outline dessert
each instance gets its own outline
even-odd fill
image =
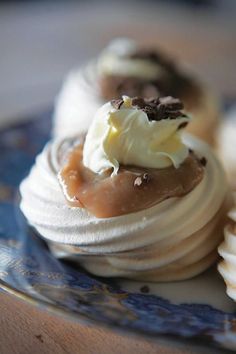
[[[64,83],[61,91],[56,102],[54,118],[54,135],[58,137],[69,136],[79,132],[85,132],[89,127],[92,119],[98,108],[108,100],[119,98],[123,95],[134,96],[140,96],[149,98],[153,97],[170,95],[175,97],[179,97],[184,103],[186,111],[192,114],[193,119],[186,130],[212,144],[218,123],[219,109],[217,101],[214,96],[208,89],[189,74],[186,70],[179,67],[162,53],[152,49],[147,49],[139,47],[136,42],[126,39],[116,39],[110,43],[107,48],[102,51],[98,58],[88,63],[85,67],[72,71],[68,76]]]
[[[231,186],[236,191],[236,126],[235,107],[222,123],[219,130],[218,137],[218,154],[227,174],[228,179]]]
[[[225,222],[225,215],[229,205],[228,190],[223,170],[208,145],[188,134],[182,137],[182,132],[191,119],[182,111],[183,105],[179,100],[171,97],[149,99],[124,97],[104,104],[97,112],[87,134],[66,138],[59,138],[49,143],[38,157],[29,175],[22,183],[20,189],[22,197],[21,208],[30,223],[48,243],[53,253],[58,257],[66,257],[76,261],[93,274],[108,277],[122,277],[154,281],[171,281],[190,278],[203,271],[217,260],[217,248],[223,237],[222,226]]]
[[[226,291],[229,297],[236,301],[236,275],[235,277],[236,271],[236,210],[235,206],[230,210],[229,214],[230,220],[226,226],[224,232],[224,236],[225,234],[224,240],[220,246],[219,245],[218,251],[220,255],[223,259],[218,265],[218,269],[224,280],[226,284],[227,289]],[[236,193],[234,196],[234,201],[236,201]]]

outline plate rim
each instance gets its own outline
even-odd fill
[[[82,313],[73,313],[72,311],[68,311],[42,299],[38,299],[35,297],[10,285],[0,277],[0,289],[9,296],[9,294],[31,306],[32,306],[40,311],[45,311],[50,315],[54,315],[66,320],[82,325],[93,326],[97,328],[101,328],[104,330],[112,331],[116,334],[134,338],[140,338],[140,334],[144,340],[148,340],[152,339],[153,343],[158,342],[170,347],[174,344],[174,345],[178,344],[179,349],[186,347],[186,345],[191,345],[192,348],[205,349],[214,349],[215,351],[220,353],[222,349],[230,353],[233,352],[215,341],[208,342],[203,340],[199,343],[198,339],[168,334],[159,334],[143,331],[142,329],[126,327],[121,326],[115,323],[109,324],[103,321],[100,321]]]

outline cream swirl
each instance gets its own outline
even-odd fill
[[[153,281],[161,281],[183,279],[197,274],[205,269],[216,260],[215,250],[222,237],[219,221],[225,213],[227,188],[224,175],[220,165],[207,145],[190,136],[185,136],[185,144],[201,157],[205,156],[207,160],[205,175],[203,179],[197,187],[184,197],[168,199],[148,209],[127,215],[102,219],[89,214],[85,209],[72,208],[66,203],[57,178],[57,174],[62,165],[62,157],[74,141],[60,139],[48,144],[40,155],[36,158],[36,163],[29,175],[21,184],[20,189],[22,197],[21,208],[30,223],[51,245],[52,250],[59,256],[75,257],[85,268],[96,274],[106,276],[124,276],[134,278],[141,278]]]
[[[123,96],[119,109],[115,108],[110,101],[98,110],[88,131],[84,145],[83,156],[84,165],[96,173],[102,173],[111,167],[116,175],[120,164],[138,166],[152,168],[164,168],[173,165],[177,168],[185,160],[189,153],[187,146],[181,140],[179,127],[188,123],[189,118],[182,113],[178,112],[179,116],[174,119],[170,118],[157,120],[150,120],[145,112],[132,105],[132,99],[127,96]],[[162,100],[168,101],[173,99],[168,97]]]
[[[220,273],[224,279],[227,287],[227,293],[229,297],[236,301],[236,207],[235,204],[228,214],[233,223],[226,225],[224,232],[225,235],[223,243],[219,246],[218,251],[220,255],[223,259],[218,265],[218,269]],[[236,193],[234,196],[236,202]]]
[[[134,59],[128,57],[138,51],[139,48],[136,42],[130,39],[126,38],[119,38],[114,40],[105,48],[101,54],[98,59],[97,65],[98,71],[98,75],[110,75],[125,76],[139,78],[147,80],[151,80],[160,76],[161,75],[166,74],[166,70],[162,66],[145,59],[138,58]]]

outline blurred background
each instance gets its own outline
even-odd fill
[[[110,39],[116,36],[129,36],[138,40],[143,44],[156,46],[162,48],[168,53],[190,66],[194,71],[217,91],[226,98],[236,98],[236,0],[155,0],[135,1],[130,0],[108,1],[91,0],[83,1],[9,1],[0,1],[0,123],[4,124],[13,118],[24,117],[36,111],[44,110],[48,107],[52,106],[54,98],[59,89],[63,78],[70,68],[77,66],[98,53],[107,43]]]

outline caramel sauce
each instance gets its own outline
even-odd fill
[[[196,156],[192,152],[186,159],[177,170],[174,166],[163,169],[144,168],[131,166],[121,166],[117,175],[111,177],[111,169],[100,175],[93,172],[83,165],[83,145],[81,144],[74,148],[68,157],[66,164],[59,173],[59,180],[63,188],[63,191],[70,206],[75,207],[85,208],[92,214],[99,218],[107,218],[136,212],[153,206],[170,197],[181,197],[188,193],[197,186],[202,179],[204,174],[204,167]]]

